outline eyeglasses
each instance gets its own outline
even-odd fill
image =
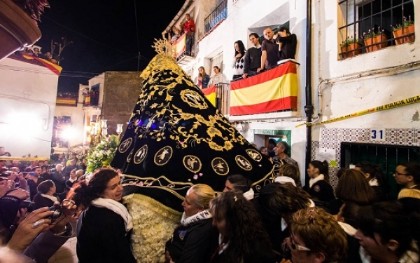
[[[396,171],[395,170],[394,175],[408,175],[410,174],[400,173]]]
[[[307,251],[311,251],[311,249],[301,245],[295,243],[293,236],[290,236],[287,243],[290,249],[290,250]]]

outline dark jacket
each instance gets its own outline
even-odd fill
[[[297,39],[295,34],[292,34],[284,37],[280,37],[280,36],[276,39],[282,46],[280,51],[279,52],[280,60],[287,59],[294,59],[295,57],[297,43]]]
[[[31,205],[31,209],[34,210],[38,209],[42,207],[50,207],[54,205],[54,202],[50,199],[43,196],[39,193],[38,192],[35,196]]]
[[[218,243],[218,232],[212,225],[212,218],[204,219],[186,226],[179,225],[174,231],[172,238],[166,242],[166,249],[169,253],[173,261],[177,263],[184,263],[189,262],[194,263],[209,262],[212,254],[216,250]]]
[[[321,180],[314,183],[310,189],[308,184],[306,187],[305,185],[304,190],[306,191],[311,195],[312,199],[316,205],[316,206],[324,208],[328,212],[335,214],[339,211],[334,211],[335,209],[335,196],[334,191],[332,187],[328,182],[324,180]]]
[[[136,261],[131,251],[130,234],[126,232],[123,218],[116,213],[106,208],[99,208],[91,205],[88,209],[83,212],[77,224],[77,240],[76,251],[80,263],[113,263],[117,262],[122,263],[135,263]]]
[[[258,71],[256,70],[260,67],[261,61],[261,48],[251,47],[246,52],[244,58],[244,73],[248,73],[251,71]]]

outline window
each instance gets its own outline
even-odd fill
[[[414,42],[414,31],[409,30],[407,26],[414,23],[414,7],[413,0],[339,0],[339,18],[338,22],[339,40],[341,44],[341,58],[349,57],[349,49],[343,49],[343,46],[348,46],[352,43],[358,43],[356,48],[358,50],[351,54],[357,54],[371,52],[384,47],[404,43],[406,38],[408,42]],[[393,31],[398,28],[404,28],[403,36],[399,35]],[[377,40],[369,39],[376,36]]]

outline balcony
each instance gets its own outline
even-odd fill
[[[297,98],[298,90],[297,63],[293,60],[287,60],[275,68],[245,79],[241,79],[227,83],[221,83],[202,90],[207,99],[216,107],[220,110],[223,115],[229,116],[229,120],[242,120],[252,118],[258,119],[265,118],[264,116],[279,117],[292,117],[296,115],[297,111]]]
[[[227,0],[223,0],[210,14],[210,15],[206,17],[204,21],[205,29],[205,34],[207,34],[210,32],[218,25],[227,18]]]

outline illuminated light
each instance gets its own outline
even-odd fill
[[[71,126],[69,126],[64,128],[63,129],[63,130],[61,134],[61,138],[67,141],[72,139],[76,137],[77,133],[76,129]]]

